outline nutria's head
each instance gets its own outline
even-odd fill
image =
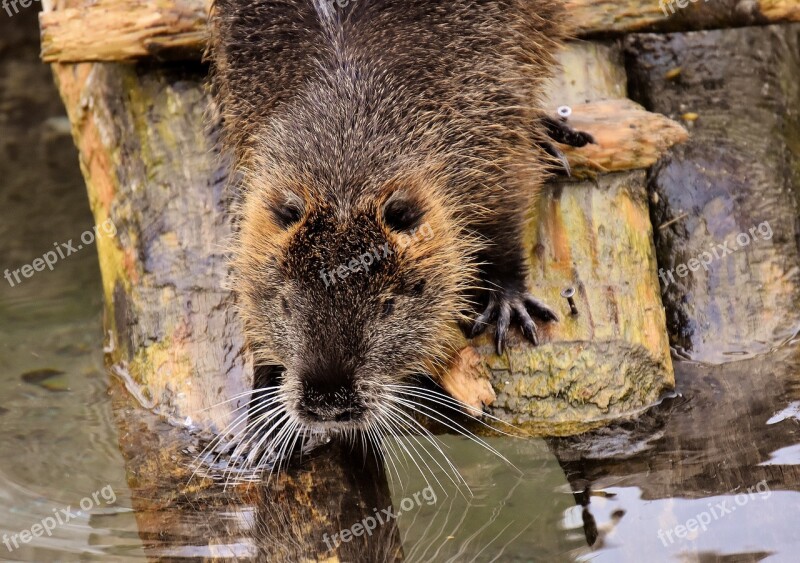
[[[392,406],[390,384],[401,384],[414,374],[429,373],[446,364],[461,336],[456,324],[465,307],[464,289],[472,283],[474,273],[467,255],[468,243],[441,197],[436,175],[410,171],[376,183],[377,175],[363,177],[361,185],[351,174],[335,179],[319,172],[309,175],[285,162],[279,171],[258,166],[250,172],[240,214],[241,220],[236,250],[235,284],[250,346],[261,364],[279,364],[285,368],[278,392],[289,419],[305,429],[332,431],[368,428]]]

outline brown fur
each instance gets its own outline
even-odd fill
[[[242,175],[234,280],[249,341],[260,363],[279,363],[287,368],[282,383],[289,412],[301,419],[305,399],[314,402],[317,390],[335,404],[335,395],[364,404],[364,422],[377,415],[387,385],[447,363],[459,338],[456,325],[476,298],[486,304],[497,295],[495,317],[507,316],[523,301],[527,275],[521,239],[526,214],[545,177],[546,156],[541,147],[545,134],[539,124],[542,86],[554,66],[554,55],[563,36],[561,3],[557,0],[352,0],[345,8],[315,0],[246,0],[217,0],[214,11],[213,68],[215,98],[224,124],[225,140]],[[318,271],[332,269],[387,241],[399,250],[367,272],[355,273],[333,285],[325,283]],[[387,217],[389,207],[420,216],[415,225],[429,224],[435,236],[400,249],[400,230]],[[534,306],[533,316],[549,318]],[[506,336],[498,327],[498,342]]]

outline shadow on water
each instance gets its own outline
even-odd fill
[[[0,536],[27,530],[59,508],[77,507],[81,499],[110,485],[116,498],[79,511],[73,521],[12,551],[0,544],[0,560],[45,561],[200,561],[283,561],[324,560],[335,555],[342,561],[728,561],[796,561],[800,540],[800,346],[797,340],[760,357],[714,366],[676,360],[678,394],[640,417],[577,437],[551,440],[486,437],[509,463],[460,436],[440,435],[445,452],[467,485],[454,486],[458,478],[440,455],[411,436],[392,446],[394,460],[384,467],[370,451],[331,442],[267,482],[226,488],[209,479],[191,478],[192,440],[182,431],[140,410],[114,379],[110,394],[102,357],[101,290],[94,253],[88,250],[0,295]],[[75,237],[92,224],[62,110],[46,70],[36,60],[35,21],[32,12],[0,24],[0,183],[0,245],[3,268],[29,262],[56,242]]]

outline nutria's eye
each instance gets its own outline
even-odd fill
[[[406,231],[418,225],[424,215],[424,211],[416,201],[407,198],[401,195],[393,195],[384,206],[383,211],[383,217],[385,222],[392,230],[399,231]]]
[[[384,302],[381,317],[381,318],[385,318],[389,316],[394,310],[395,302],[394,298],[389,298]]]
[[[281,300],[281,303],[283,311],[286,317],[289,318],[291,317],[291,313],[287,299],[284,296]]]
[[[284,229],[299,221],[302,216],[302,210],[290,205],[285,205],[283,206],[279,206],[272,209],[276,222]]]
[[[291,193],[284,202],[272,205],[270,209],[276,221],[280,227],[285,229],[299,221],[303,217],[304,211],[304,203],[301,198]]]
[[[425,280],[421,280],[415,284],[412,288],[411,291],[412,295],[416,296],[420,296],[423,292],[426,286],[426,282]]]

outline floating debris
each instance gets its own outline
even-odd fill
[[[686,112],[688,113],[684,113],[681,117],[684,121],[692,123],[697,120],[700,116],[696,113],[692,112]]]
[[[65,372],[52,369],[42,369],[27,372],[22,374],[21,378],[24,382],[41,387],[52,392],[64,392],[69,391],[68,381]]]
[[[680,67],[675,67],[665,73],[665,79],[668,80],[674,80],[678,78],[681,74],[682,72],[682,68]]]

